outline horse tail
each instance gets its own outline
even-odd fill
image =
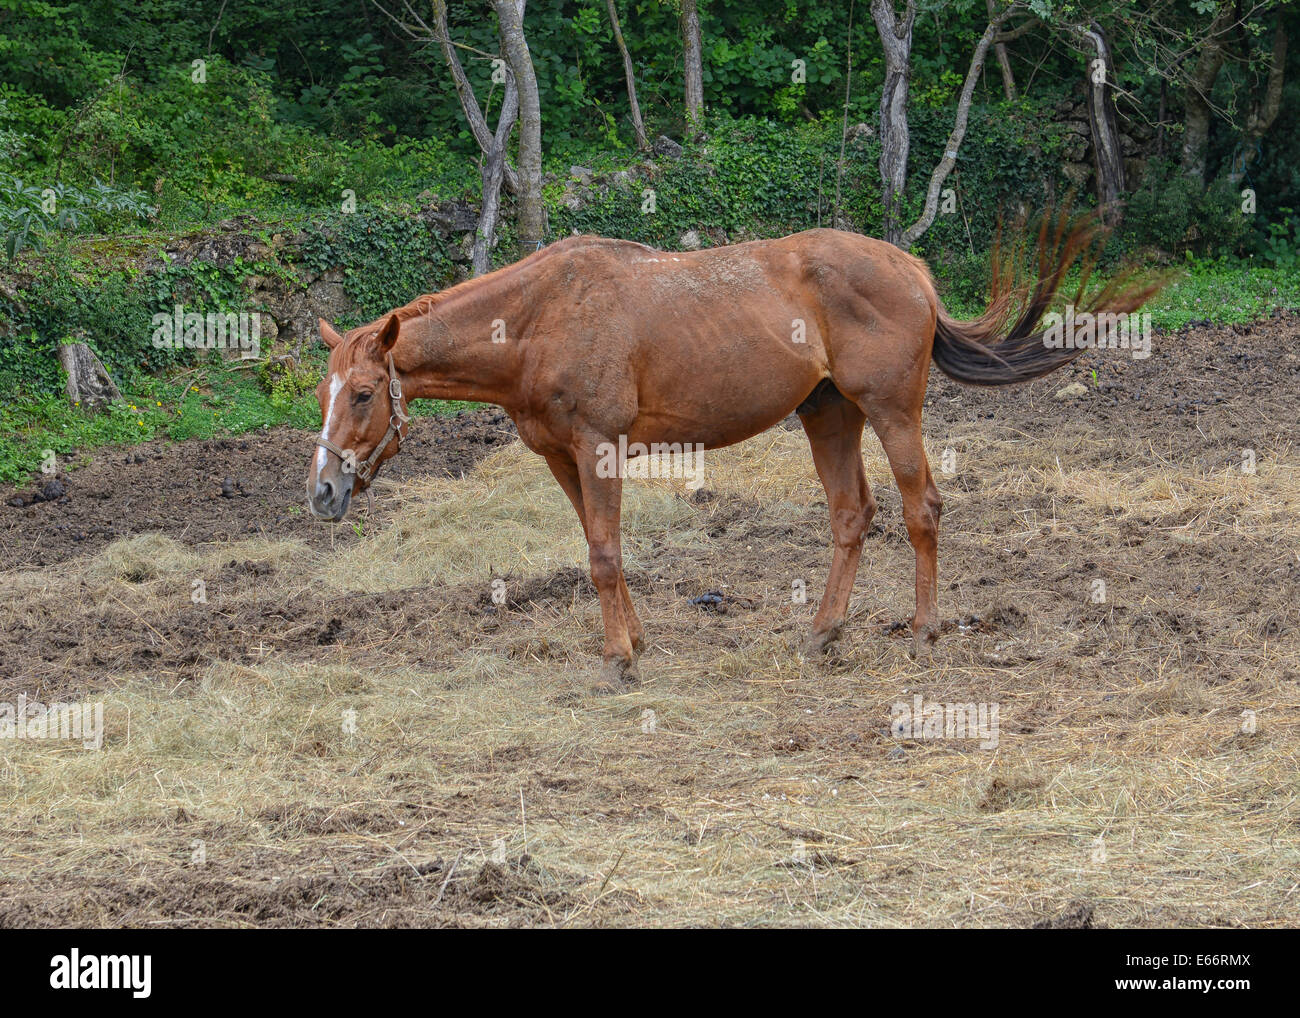
[[[1167,283],[1168,276],[1137,277],[1133,272],[1122,272],[1093,295],[1083,296],[1105,231],[1095,213],[1070,222],[1068,208],[1055,217],[1049,213],[1041,220],[1033,253],[1038,269],[1031,277],[1024,270],[1025,231],[1020,229],[1010,249],[1003,249],[1000,226],[991,261],[992,275],[989,303],[983,315],[973,321],[956,321],[939,305],[932,357],[942,372],[960,383],[989,386],[1019,383],[1048,374],[1081,355],[1086,349],[1046,344],[1042,320],[1056,298],[1067,272],[1077,261],[1080,266],[1079,287],[1072,302],[1076,313],[1128,313],[1138,309]]]

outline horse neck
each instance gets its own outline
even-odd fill
[[[467,282],[433,299],[424,310],[404,322],[394,355],[398,368],[408,380],[409,395],[414,398],[432,398],[486,402],[509,408],[517,402],[520,352],[517,341],[526,324],[518,283],[509,280],[509,268]],[[493,335],[504,335],[504,341],[494,341]]]

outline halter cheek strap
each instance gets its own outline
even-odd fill
[[[382,439],[368,457],[356,465],[356,476],[363,482],[368,483],[374,476],[378,459],[390,442],[395,438],[404,438],[411,418],[406,412],[406,406],[400,378],[397,373],[391,351],[388,355],[388,369],[389,375],[388,386],[391,410],[387,431]],[[346,464],[352,451],[343,449],[321,436],[315,444],[337,455]]]

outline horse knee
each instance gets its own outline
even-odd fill
[[[831,514],[832,534],[837,545],[850,548],[861,547],[877,509],[877,504],[869,488],[864,483],[860,491],[857,505],[851,508],[843,508]]]
[[[842,509],[832,514],[832,531],[836,546],[852,548],[861,546],[875,510],[874,501],[870,501],[850,509]]]

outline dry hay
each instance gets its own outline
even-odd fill
[[[107,736],[99,753],[59,743],[1,742],[0,924],[606,924],[1031,925],[1085,914],[1088,925],[1294,925],[1297,918],[1297,749],[1300,745],[1300,569],[1295,450],[1281,450],[1254,475],[1189,467],[1137,449],[1105,465],[1063,435],[1041,443],[974,427],[929,445],[935,464],[953,446],[959,472],[938,479],[947,502],[940,554],[945,637],[931,662],[913,663],[890,626],[910,614],[912,560],[884,459],[868,440],[867,468],[883,509],[866,549],[846,641],[828,661],[804,661],[797,652],[830,562],[824,501],[799,432],[778,431],[706,458],[705,492],[671,480],[629,483],[626,513],[628,575],[651,638],[642,689],[617,699],[587,694],[600,646],[598,607],[579,575],[586,555],[572,511],[541,461],[514,444],[459,481],[427,479],[384,494],[403,503],[394,524],[335,554],[288,541],[192,547],[145,535],[54,570],[0,576],[0,624],[85,626],[101,635],[102,671],[71,692],[103,701]],[[999,745],[982,751],[973,740],[897,738],[889,730],[892,704],[925,701],[998,705]],[[728,593],[723,613],[706,612],[688,600],[710,588]],[[491,604],[492,578],[506,577],[511,603]],[[193,579],[207,578],[209,605],[192,604]],[[808,604],[791,601],[792,581],[807,581]],[[1108,581],[1105,603],[1088,597],[1095,577]],[[203,648],[189,663],[177,646]]]

